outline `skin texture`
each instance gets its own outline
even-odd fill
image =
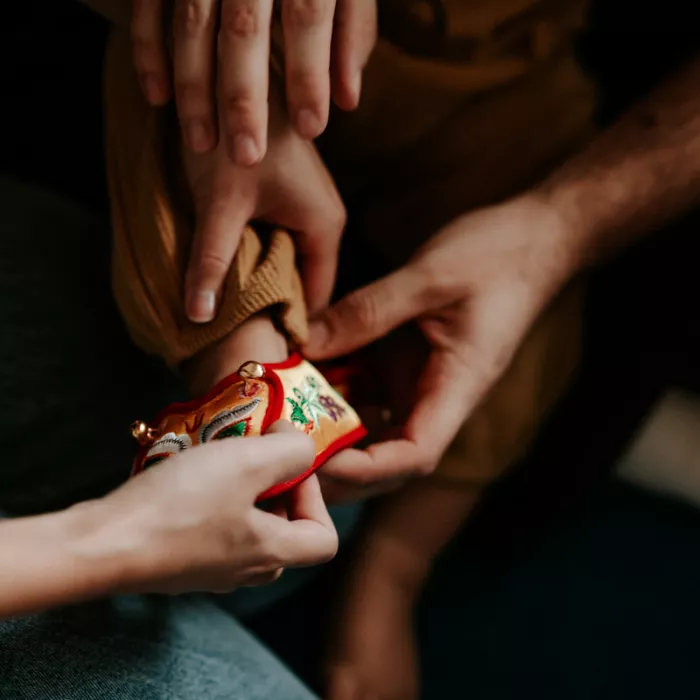
[[[174,93],[185,143],[194,152],[208,152],[222,140],[232,161],[241,166],[251,166],[261,161],[266,152],[268,79],[270,60],[270,29],[273,19],[273,0],[176,0],[173,13],[172,76],[169,71],[163,0],[134,0],[132,27],[135,62],[145,96],[154,106],[166,103]],[[376,40],[376,0],[280,0],[279,14],[284,40],[284,64],[287,106],[295,129],[304,139],[314,139],[322,133],[327,123],[331,97],[341,109],[354,109],[359,103],[362,71]]]
[[[252,220],[263,220],[293,232],[308,306],[311,311],[325,307],[329,300],[335,280],[338,251],[346,216],[345,208],[330,176],[313,145],[299,136],[293,129],[285,112],[281,91],[274,89],[270,93],[271,120],[268,153],[260,164],[251,168],[240,167],[229,159],[223,142],[211,153],[195,154],[185,149],[182,155],[185,172],[195,204],[196,230],[186,277],[186,311],[191,320],[202,323],[211,320],[216,313],[223,283],[235,255],[244,227]]]
[[[420,362],[418,384],[406,419],[393,429],[389,438],[363,452],[348,450],[323,472],[336,483],[333,499],[354,498],[392,488],[405,479],[431,473],[459,427],[506,368],[536,316],[570,278],[580,270],[692,207],[700,196],[700,98],[695,87],[700,79],[700,62],[696,61],[669,81],[535,189],[503,204],[460,216],[431,239],[404,268],[349,296],[312,320],[310,341],[304,350],[310,360],[339,356],[383,337],[407,323],[417,323],[429,348]],[[407,363],[403,384],[414,384],[415,363]]]
[[[0,619],[111,594],[143,592],[176,593],[195,591],[227,592],[243,585],[256,585],[274,580],[285,566],[301,566],[328,561],[337,551],[337,536],[322,499],[318,482],[312,478],[290,496],[284,514],[266,513],[253,506],[256,496],[267,488],[303,472],[314,460],[313,442],[288,424],[278,423],[266,436],[239,441],[229,440],[185,452],[154,467],[102,499],[83,503],[58,513],[0,523],[0,603]]]

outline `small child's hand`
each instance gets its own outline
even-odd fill
[[[307,304],[312,311],[322,308],[328,303],[334,285],[340,239],[345,222],[345,209],[332,179],[313,145],[296,134],[288,122],[278,95],[277,102],[271,101],[272,116],[268,154],[262,162],[250,168],[234,165],[222,141],[214,152],[199,155],[183,150],[185,172],[194,200],[196,228],[186,279],[186,312],[191,321],[204,323],[214,319],[223,283],[236,253],[244,227],[252,220],[262,220],[294,232]]]

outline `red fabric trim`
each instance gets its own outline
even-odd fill
[[[311,467],[300,475],[289,481],[273,486],[262,494],[256,499],[256,503],[279,496],[287,492],[307,479],[319,469],[334,455],[343,449],[350,447],[366,437],[367,432],[363,425],[337,439],[316,456],[315,460]]]
[[[321,467],[336,453],[359,442],[368,434],[363,425],[340,437],[318,454],[310,468],[300,475],[289,481],[273,486],[258,497],[256,503],[282,495],[307,479]],[[262,379],[268,384],[270,391],[269,403],[261,427],[261,431],[264,435],[273,423],[280,419],[284,405],[284,392],[282,383],[276,371],[298,367],[303,361],[302,355],[294,352],[283,362],[264,364],[267,373]],[[160,412],[152,425],[159,425],[163,418],[172,413],[193,412],[215,398],[223,391],[242,379],[236,371],[219,382],[205,395],[187,402],[172,403]],[[352,367],[342,366],[328,367],[326,372],[319,369],[329,383],[343,383],[355,374]],[[143,471],[143,462],[149,447],[144,447],[139,450],[132,469],[132,477]]]
[[[263,379],[269,386],[270,397],[266,413],[261,426],[261,433],[265,434],[270,426],[280,418],[284,403],[284,391],[282,383],[272,366],[265,365],[266,373]],[[291,365],[293,367],[298,365]]]
[[[211,390],[201,397],[184,402],[175,402],[165,407],[150,424],[155,426],[159,424],[165,416],[171,413],[188,411],[193,412],[212,400],[233,384],[242,380],[236,371],[218,382]],[[273,370],[294,368],[298,366],[302,363],[303,359],[298,353],[293,353],[285,361],[278,363],[262,364],[268,370]]]
[[[286,360],[276,363],[268,363],[264,364],[265,368],[275,371],[294,368],[298,366],[302,363],[304,358],[298,352],[293,352]]]

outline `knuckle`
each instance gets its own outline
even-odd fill
[[[273,573],[283,568],[285,562],[286,556],[285,548],[283,543],[271,538],[260,535],[256,544],[259,555],[260,561],[263,562],[264,569],[261,573],[266,574]]]
[[[361,328],[372,329],[379,325],[381,314],[377,300],[374,295],[355,292],[347,298],[347,315],[353,319]]]
[[[329,229],[335,236],[339,238],[346,227],[347,221],[347,210],[338,195],[332,210],[329,215]]]
[[[324,563],[332,560],[337,555],[339,548],[339,539],[337,533],[329,533],[328,540],[325,545],[324,550],[321,555],[320,563]]]
[[[439,459],[434,456],[430,456],[424,455],[420,460],[416,467],[415,472],[416,477],[423,478],[431,476],[437,467]]]
[[[185,112],[190,115],[193,112],[200,112],[207,113],[209,105],[209,97],[208,92],[205,86],[193,81],[190,80],[186,81],[176,81],[175,86],[175,91],[177,98],[179,112]]]
[[[253,0],[225,0],[222,6],[221,23],[222,34],[226,37],[234,39],[251,39],[256,37],[261,34],[262,29],[260,15],[258,11],[258,3]]]
[[[217,280],[223,278],[228,272],[230,265],[230,260],[227,260],[219,251],[212,249],[207,249],[200,254],[195,264],[195,278],[199,280]]]
[[[213,25],[214,14],[212,10],[214,4],[201,0],[184,0],[177,5],[178,8],[175,25],[185,38],[196,38],[207,32]]]
[[[292,66],[287,69],[287,80],[291,89],[294,93],[294,101],[303,104],[309,108],[315,110],[320,110],[324,102],[323,98],[325,89],[324,84],[324,79],[327,84],[327,74],[324,75],[319,66],[304,68],[299,68]]]
[[[413,268],[419,288],[425,290],[426,293],[430,294],[445,287],[446,283],[445,269],[427,256],[418,263],[414,264]]]
[[[239,126],[245,124],[252,124],[254,120],[254,116],[256,112],[256,107],[254,98],[247,90],[241,89],[235,92],[228,92],[224,95],[222,107],[226,116],[227,124],[234,123]]]
[[[292,29],[299,29],[303,30],[315,27],[324,22],[328,13],[328,3],[323,0],[286,0],[283,5],[282,10],[283,23],[288,27]]]

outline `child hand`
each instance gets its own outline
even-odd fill
[[[186,312],[191,321],[203,323],[214,319],[222,286],[236,252],[244,227],[252,220],[263,220],[295,232],[307,305],[312,311],[325,307],[330,297],[335,279],[339,244],[345,221],[345,209],[331,177],[312,144],[299,137],[290,126],[279,103],[271,102],[273,111],[269,149],[266,158],[252,169],[233,165],[222,141],[212,153],[197,155],[187,151],[183,153],[185,172],[194,198],[196,229],[186,279]]]

